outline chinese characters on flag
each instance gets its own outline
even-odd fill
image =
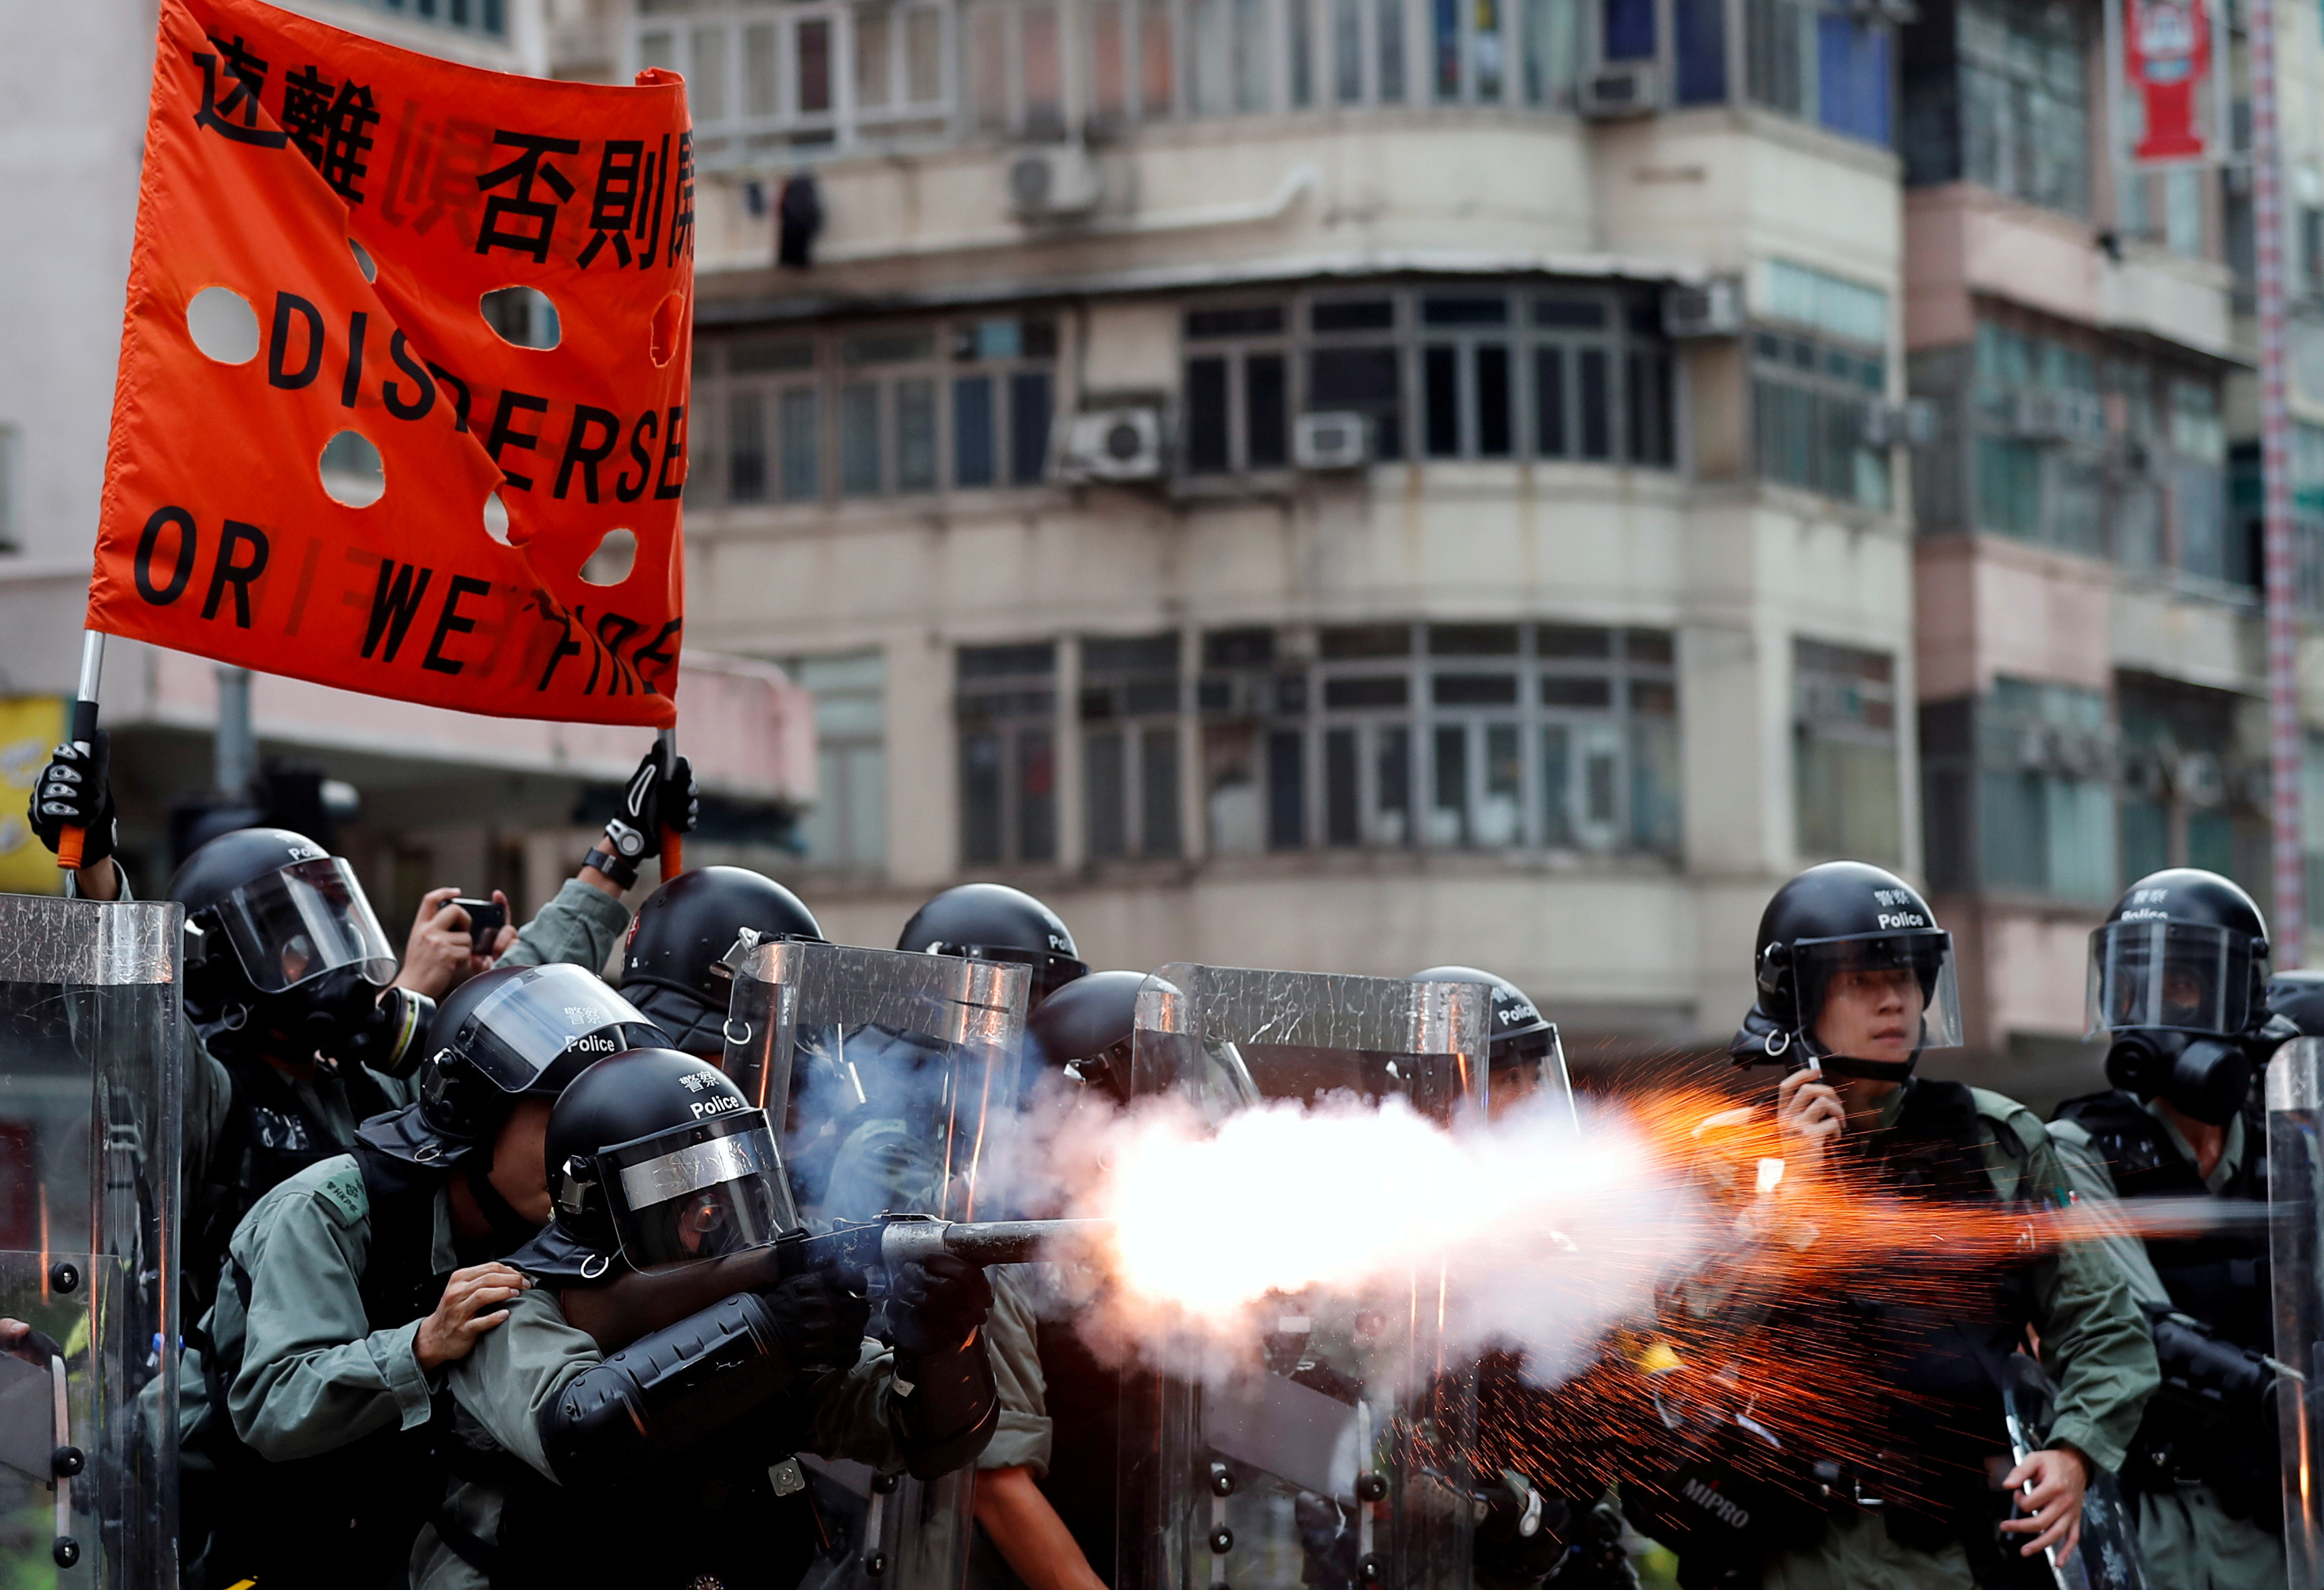
[[[2209,74],[2212,62],[2212,23],[2209,0],[2121,0],[2124,20],[2124,76],[2126,86],[2144,110],[2144,132],[2133,146],[2133,159],[2142,162],[2172,162],[2207,160],[2216,153],[2198,115],[2198,87]]]
[[[553,83],[471,69],[378,43],[250,0],[164,0],[88,622],[94,629],[340,688],[497,715],[669,726],[682,619],[680,498],[686,474],[695,181],[684,87],[673,75],[649,71],[633,88]],[[513,340],[486,317],[485,296],[530,288],[552,307]],[[333,461],[377,457],[379,473],[364,491],[332,490]],[[626,576],[590,560],[623,531],[636,548]]]

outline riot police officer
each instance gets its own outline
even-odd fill
[[[217,1526],[199,1578],[216,1586],[248,1580],[359,1585],[401,1583],[415,1531],[441,1499],[446,1476],[432,1450],[443,1370],[506,1317],[505,1304],[528,1283],[502,1260],[536,1235],[550,1214],[540,1146],[552,1101],[586,1064],[660,1037],[645,1018],[588,971],[563,964],[491,970],[463,983],[434,1015],[412,1105],[364,1122],[353,1152],[309,1165],[263,1196],[233,1234],[218,1299],[207,1323],[208,1402],[231,1413],[230,1431],[215,1419],[195,1439],[220,1493],[197,1510]]]
[[[797,1172],[808,1199],[827,1219],[864,1219],[890,1209],[931,1211],[935,1145],[927,1113],[935,1102],[921,1077],[927,1045],[918,1034],[865,1027],[848,1034],[845,1049],[851,1073],[867,1091],[859,1105],[817,1098],[812,1088],[801,1096]],[[1028,1016],[1059,989],[1089,973],[1070,932],[1056,913],[1034,896],[1007,886],[978,882],[945,889],[923,905],[907,923],[897,945],[898,951],[1026,965],[1031,971]]]
[[[1946,1299],[1906,1291],[1869,1265],[1783,1310],[1770,1325],[1845,1361],[1855,1382],[1847,1412],[1868,1427],[1852,1434],[1775,1429],[1793,1463],[1838,1459],[1821,1481],[1828,1504],[1775,1522],[1692,1487],[1645,1511],[1641,1524],[1679,1551],[1683,1583],[1763,1582],[1775,1590],[1871,1584],[1902,1587],[2048,1584],[2043,1550],[2073,1549],[2091,1470],[2118,1467],[2157,1370],[2143,1322],[2116,1270],[2100,1253],[2070,1245],[1991,1276],[1987,1294]],[[1759,924],[1755,960],[1757,999],[1730,1048],[1737,1063],[1784,1065],[1774,1107],[1789,1157],[1830,1172],[1809,1184],[1942,1203],[2054,1207],[2069,1196],[2055,1147],[2033,1113],[2001,1095],[1914,1074],[1923,1052],[1960,1043],[1950,940],[1915,889],[1877,867],[1842,860],[1811,868],[1775,893]],[[2012,1466],[1998,1371],[2027,1342],[2030,1327],[2061,1389],[2044,1445]],[[1803,1471],[1793,1488],[1813,1496],[1817,1485]],[[1855,1450],[1817,1450],[1821,1438]]]
[[[447,1383],[461,1416],[460,1483],[414,1553],[416,1585],[723,1585],[728,1590],[795,1585],[815,1546],[797,1453],[809,1451],[933,1477],[974,1460],[997,1416],[982,1327],[991,1296],[979,1272],[947,1255],[904,1266],[893,1276],[892,1348],[863,1340],[866,1303],[835,1278],[811,1272],[776,1281],[763,1264],[790,1205],[769,1122],[715,1067],[672,1050],[634,1050],[589,1067],[556,1101],[543,1148],[555,1215],[551,1225],[512,1259],[536,1284],[507,1300],[509,1318],[451,1366]],[[608,1349],[568,1317],[567,1299],[632,1275],[702,1280],[706,1305]]]
[[[740,957],[758,942],[778,940],[827,942],[814,915],[791,890],[755,872],[737,867],[712,866],[686,872],[659,887],[639,907],[623,955],[622,991],[666,1034],[670,1047],[712,1059],[722,1054],[734,969]]]
[[[180,1260],[187,1319],[199,1319],[210,1302],[227,1242],[237,1222],[266,1190],[300,1169],[352,1149],[357,1122],[410,1102],[410,1070],[420,1059],[414,1040],[427,1028],[427,997],[389,987],[396,960],[352,867],[305,836],[283,829],[258,828],[227,832],[200,846],[180,869],[169,891],[188,913],[184,1008],[194,1043],[188,1069]],[[619,896],[635,879],[643,838],[663,826],[691,829],[699,800],[685,759],[666,777],[657,753],[649,753],[622,789],[622,807],[576,875],[524,929],[501,963],[603,966],[628,917]],[[118,835],[102,730],[87,752],[69,743],[56,747],[30,798],[30,820],[52,852],[67,823],[84,829],[83,861],[67,887],[93,900],[127,897],[126,881],[114,855]]]
[[[1530,997],[1510,981],[1495,974],[1465,966],[1443,965],[1412,974],[1412,981],[1467,983],[1485,986],[1490,992],[1492,1023],[1489,1046],[1489,1114],[1497,1120],[1546,1088],[1569,1101],[1569,1119],[1572,1086],[1556,1025],[1544,1017]]]
[[[2266,924],[2248,895],[2227,878],[2184,868],[2155,873],[2134,884],[2092,935],[2088,984],[2090,1031],[2107,1034],[2107,1091],[2066,1101],[2051,1127],[2063,1161],[2086,1197],[2155,1198],[2264,1201],[2267,1199],[2265,1122],[2255,1075],[2275,1045],[2301,1030],[2296,1014],[2313,1013],[2314,989],[2298,979],[2271,990]],[[2270,1269],[2265,1231],[2231,1227],[2198,1235],[2111,1244],[2152,1326],[2164,1384],[2147,1404],[2122,1476],[2136,1512],[2139,1546],[2152,1583],[2210,1590],[2282,1585],[2281,1486],[2272,1404]]]
[[[1545,1471],[1537,1431],[1557,1427],[1527,1407],[1555,1401],[1525,1374],[1524,1355],[1496,1350],[1480,1364],[1478,1385],[1480,1426],[1488,1432],[1526,1431],[1533,1438],[1504,1444],[1514,1449],[1493,1451],[1499,1473],[1485,1476],[1477,1496],[1484,1512],[1473,1533],[1474,1561],[1480,1585],[1489,1590],[1526,1590],[1549,1581],[1583,1590],[1632,1590],[1638,1579],[1623,1549],[1620,1509],[1607,1487]],[[1579,1129],[1559,1029],[1515,983],[1494,973],[1466,966],[1442,965],[1413,974],[1410,981],[1479,984],[1489,989],[1491,1024],[1488,1046],[1489,1118],[1499,1121],[1537,1099],[1554,1098],[1564,1122]]]

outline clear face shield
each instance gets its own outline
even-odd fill
[[[797,1225],[779,1153],[762,1110],[735,1110],[604,1151],[598,1157],[598,1169],[624,1259],[636,1270],[651,1271],[715,1258],[770,1244]]]
[[[2161,921],[2116,921],[2093,931],[2088,983],[2086,1036],[2139,1028],[2168,1029],[2219,1035],[2240,1034],[2249,1023],[2255,944],[2249,935],[2216,925]]]
[[[585,1062],[660,1041],[648,1018],[599,979],[577,966],[561,964],[529,969],[478,1003],[454,1036],[453,1043],[494,1086],[509,1095],[529,1091],[553,1065],[570,1056]]]
[[[1941,931],[1794,941],[1792,963],[1802,1033],[1811,1053],[1878,1062],[1904,1062],[1923,1050],[1956,1047],[1961,1043],[1961,1016],[1950,935]]]
[[[1451,1272],[1423,1264],[1360,1299],[1318,1290],[1267,1292],[1248,1310],[1263,1356],[1201,1383],[1140,1369],[1125,1376],[1120,1411],[1119,1590],[1177,1590],[1205,1584],[1349,1584],[1449,1587],[1471,1584],[1467,1460],[1476,1421],[1475,1361],[1444,1329]],[[1428,982],[1175,964],[1160,969],[1139,994],[1132,1047],[1133,1093],[1178,1097],[1215,1126],[1244,1109],[1285,1102],[1338,1110],[1404,1105],[1448,1130],[1472,1128],[1489,1111],[1489,989],[1477,983]],[[1183,1233],[1208,1255],[1234,1246],[1237,1232],[1226,1227]],[[1552,1045],[1512,1062],[1538,1091]]]
[[[343,967],[355,967],[364,980],[384,988],[395,976],[397,958],[350,866],[341,858],[328,857],[290,864],[232,890],[217,907],[222,930],[251,986],[263,994],[279,993]]]

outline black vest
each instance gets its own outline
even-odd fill
[[[1882,1519],[1896,1542],[1927,1551],[1961,1543],[1979,1585],[2047,1585],[2048,1567],[2037,1558],[2029,1568],[1995,1528],[2009,1512],[2009,1498],[1992,1488],[1987,1465],[2010,1454],[2000,1386],[2007,1359],[2024,1344],[2033,1310],[2030,1277],[2024,1264],[1932,1290],[1924,1260],[1904,1271],[1876,1264],[1852,1276],[1848,1285],[1806,1305],[1805,1324],[1825,1340],[1855,1344],[1879,1444],[1860,1483],[1883,1495]],[[1915,1079],[1896,1119],[1886,1128],[1844,1135],[1838,1140],[1840,1172],[1870,1194],[1990,1209],[1997,1200],[1985,1152],[1986,1133],[1969,1089],[1956,1082]],[[2023,1161],[2022,1144],[2004,1127],[1997,1134],[2002,1151]]]
[[[2211,1483],[2230,1514],[2254,1516],[2273,1529],[2280,1511],[2277,1436],[2272,1422],[2252,1429],[2228,1429],[2216,1411],[2191,1404],[2167,1386],[2149,1400],[2121,1475],[2131,1491],[2166,1492],[2183,1478]],[[2172,1141],[2163,1124],[2128,1094],[2117,1090],[2069,1100],[2058,1115],[2080,1125],[2106,1161],[2120,1199],[2206,1198],[2264,1202],[2268,1195],[2264,1112],[2255,1086],[2243,1111],[2244,1150],[2216,1195]],[[2237,1228],[2190,1236],[2149,1238],[2144,1245],[2158,1277],[2176,1310],[2199,1319],[2236,1346],[2265,1354],[2274,1351],[2269,1245],[2266,1231]]]
[[[447,1404],[441,1395],[427,1427],[378,1430],[330,1453],[280,1463],[264,1460],[235,1435],[226,1402],[227,1388],[243,1366],[239,1356],[226,1363],[213,1344],[205,1344],[204,1364],[210,1405],[208,1417],[195,1441],[216,1472],[201,1484],[188,1484],[189,1540],[207,1523],[212,1538],[201,1558],[203,1583],[223,1587],[254,1576],[262,1584],[374,1587],[380,1590],[404,1583],[412,1540],[444,1493],[446,1472],[435,1453]],[[433,1270],[434,1208],[447,1172],[401,1162],[358,1143],[353,1152],[364,1181],[372,1236],[359,1289],[371,1332],[405,1325],[433,1311],[447,1276]],[[224,1273],[248,1307],[252,1278],[229,1261]]]
[[[2145,1246],[2159,1278],[2178,1310],[2201,1320],[2238,1346],[2264,1353],[2274,1350],[2268,1238],[2264,1230],[2237,1229],[2188,1237],[2149,1239]],[[2192,1163],[2180,1153],[2163,1123],[2126,1093],[2112,1091],[2067,1101],[2058,1115],[2082,1126],[2107,1163],[2119,1198],[2126,1202],[2146,1198],[2201,1198],[2213,1196]],[[2264,1201],[2268,1195],[2264,1117],[2255,1089],[2243,1113],[2244,1151],[2217,1196],[2225,1199]]]
[[[337,1125],[309,1109],[291,1080],[253,1052],[223,1046],[212,1050],[228,1076],[230,1092],[220,1135],[208,1161],[206,1181],[194,1192],[180,1258],[187,1292],[185,1318],[199,1319],[212,1303],[233,1232],[240,1221],[266,1192],[314,1163],[349,1152],[354,1146]],[[353,1121],[397,1107],[376,1077],[357,1064],[318,1071],[313,1086],[319,1092],[343,1089]]]
[[[1116,1582],[1116,1494],[1120,1373],[1100,1363],[1070,1321],[1042,1318],[1037,1322],[1036,1345],[1046,1385],[1045,1401],[1052,1427],[1051,1463],[1039,1488],[1068,1528],[1097,1576],[1110,1586]]]

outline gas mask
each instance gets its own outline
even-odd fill
[[[2105,1066],[2109,1082],[2143,1098],[2161,1097],[2192,1118],[2214,1126],[2225,1126],[2241,1110],[2248,1098],[2254,1073],[2280,1043],[2299,1034],[2296,1025],[2278,1015],[2256,1030],[2231,1037],[2165,1029],[2134,1029],[2119,1032],[2108,1051]]]

